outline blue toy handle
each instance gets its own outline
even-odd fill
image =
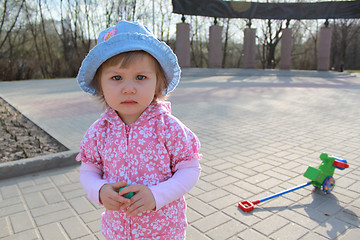
[[[285,194],[299,189],[310,185],[312,183],[310,182],[304,184],[288,189],[281,192],[259,200],[261,201],[259,202],[263,202],[271,199]]]
[[[285,194],[296,190],[307,186],[311,184],[311,182],[309,182],[292,188],[290,189],[285,190],[281,192],[270,196],[259,200],[251,201],[246,200],[242,201],[239,202],[238,205],[244,212],[249,212],[253,210],[255,205],[270,199],[280,196]]]

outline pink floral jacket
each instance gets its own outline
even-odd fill
[[[114,182],[125,181],[129,184],[142,184],[148,186],[154,186],[171,178],[176,170],[179,163],[202,158],[199,154],[200,144],[196,135],[170,113],[170,103],[165,102],[161,103],[154,103],[149,106],[135,123],[126,126],[113,109],[108,108],[96,122],[89,128],[82,141],[80,151],[77,160],[87,164],[93,164],[103,169],[103,179],[110,183]],[[106,210],[102,217],[102,232],[107,239],[184,239],[187,225],[185,214],[186,206],[185,199],[182,197],[155,211],[147,211],[135,217],[129,217],[122,211],[112,211]]]

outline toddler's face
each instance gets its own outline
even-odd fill
[[[118,114],[124,122],[127,125],[135,122],[146,108],[150,105],[154,98],[156,87],[157,78],[155,64],[155,60],[149,55],[147,54],[139,57],[126,67],[120,67],[120,63],[113,66],[107,66],[102,70],[100,78],[102,91],[106,102],[110,107],[117,111]]]

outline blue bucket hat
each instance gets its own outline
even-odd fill
[[[98,68],[108,59],[116,55],[124,52],[140,50],[146,51],[154,57],[160,64],[164,71],[168,86],[163,92],[166,95],[175,89],[179,82],[181,72],[176,55],[166,43],[160,41],[144,26],[136,22],[120,21],[116,26],[108,28],[100,33],[96,46],[90,50],[88,54],[83,61],[78,73],[77,80],[82,90],[93,95],[97,94],[97,90],[92,87],[91,83]]]

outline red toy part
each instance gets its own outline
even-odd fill
[[[333,165],[337,167],[342,170],[349,167],[349,164],[348,163],[336,160],[335,160]]]
[[[240,208],[241,209],[245,212],[249,212],[253,210],[254,209],[254,205],[255,205],[261,202],[259,201],[261,200],[256,200],[252,202],[247,200],[245,200],[240,202],[239,201],[238,205]]]

